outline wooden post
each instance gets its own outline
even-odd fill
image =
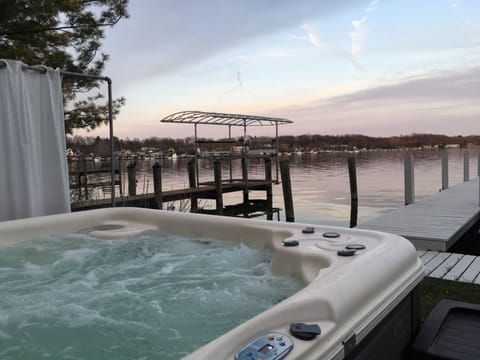
[[[480,178],[480,150],[477,154],[477,176],[479,176]]]
[[[248,214],[247,205],[249,204],[248,183],[248,159],[246,155],[242,156],[241,164],[242,168],[242,178],[244,186],[243,193],[243,202],[245,210],[244,215],[247,216]]]
[[[79,194],[79,200],[83,199],[82,198],[82,187],[81,174],[80,169],[81,171],[80,163],[80,159],[78,159],[77,162],[77,183]]]
[[[219,160],[215,160],[214,163],[214,176],[216,195],[216,208],[217,214],[222,215],[223,215],[223,201],[222,184],[221,163]]]
[[[158,209],[162,209],[163,207],[162,190],[162,169],[161,164],[157,161],[152,167],[153,175],[154,187],[154,191],[157,208]]]
[[[404,168],[405,180],[405,205],[414,204],[415,202],[414,176],[414,159],[412,154],[405,154],[405,164]]]
[[[357,183],[356,168],[356,164],[355,157],[349,157],[348,160],[348,166],[350,183],[351,203],[350,224],[350,228],[357,227],[358,209],[358,198]]]
[[[294,214],[293,199],[292,195],[290,175],[289,164],[289,160],[280,160],[280,170],[282,183],[284,202],[285,206],[286,222],[294,222]]]
[[[133,162],[127,166],[128,180],[128,195],[131,196],[135,196],[136,194],[136,164]]]
[[[441,189],[443,190],[448,189],[449,185],[448,172],[448,153],[446,149],[442,149],[440,155],[441,153],[441,160],[442,180],[442,185]]]
[[[84,183],[85,199],[89,200],[87,199],[89,198],[88,191],[88,180],[87,165],[86,158],[83,158],[83,171]]]
[[[191,159],[188,163],[188,167],[189,187],[192,188],[196,188],[197,186],[196,180],[195,161]],[[197,196],[193,194],[192,194],[190,198],[191,204],[191,212],[197,211],[198,207],[198,203]]]
[[[119,158],[118,162],[118,166],[115,169],[115,171],[118,171],[119,191],[120,197],[123,197],[122,180],[122,175],[121,162]]]
[[[469,181],[469,151],[468,149],[464,149],[464,182]]]
[[[270,157],[266,157],[264,158],[265,162],[264,164],[265,168],[265,180],[271,182],[267,185],[266,196],[268,210],[267,208],[267,220],[273,220],[273,206],[272,175],[272,162]]]
[[[479,177],[479,207],[480,205],[480,150],[477,154],[477,174]]]

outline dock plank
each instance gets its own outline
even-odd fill
[[[471,283],[475,282],[476,279],[480,281],[480,276],[479,278],[480,270],[480,257],[475,257],[475,258],[458,280],[459,281],[464,282]]]
[[[427,275],[428,275],[438,268],[450,255],[449,253],[438,253],[438,254],[425,264],[425,271]]]
[[[461,276],[473,261],[474,261],[475,257],[471,255],[464,255],[456,265],[448,272],[444,275],[443,279],[447,280],[451,280],[455,281],[461,277]]]
[[[445,261],[433,271],[430,275],[431,277],[443,279],[446,274],[457,264],[464,255],[463,254],[459,254],[451,253]]]
[[[417,250],[417,254],[424,264],[425,270],[427,277],[435,278],[466,283],[471,283],[480,284],[480,256],[467,255],[455,253],[432,251]]]
[[[416,252],[418,257],[420,258],[428,251],[426,250],[417,250]]]
[[[429,251],[421,258],[425,266],[428,262],[432,260],[435,256],[439,254],[439,252],[437,251]]]
[[[446,190],[436,193],[429,197],[423,198],[413,204],[393,210],[383,215],[360,224],[358,228],[394,233],[407,238],[419,249],[447,251],[480,217],[479,194],[478,178],[475,179],[456,185]]]

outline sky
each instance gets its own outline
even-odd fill
[[[195,110],[283,117],[295,123],[279,127],[279,135],[324,134],[361,134],[371,136],[390,136],[423,133],[467,135],[480,133],[480,1],[473,0],[174,0],[130,0],[129,11],[130,17],[107,30],[102,50],[111,56],[104,73],[113,80],[113,97],[125,96],[127,102],[114,125],[115,135],[121,138],[173,137],[180,138],[194,135],[193,125],[160,123],[161,118],[178,111]],[[199,137],[228,137],[228,128],[217,126],[199,127]],[[267,127],[248,131],[253,135],[275,135],[274,129]],[[108,136],[108,127],[88,133],[78,130],[77,135]]]

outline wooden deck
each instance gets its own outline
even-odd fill
[[[417,250],[417,254],[424,264],[426,275],[429,277],[447,280],[476,284],[480,284],[480,257],[476,256],[442,252],[437,251]]]
[[[407,238],[419,249],[446,251],[480,218],[479,193],[478,177],[469,181],[461,183],[441,192],[436,193],[430,197],[418,200],[415,204],[396,209],[379,217],[361,224],[357,228],[387,232],[397,234]]]

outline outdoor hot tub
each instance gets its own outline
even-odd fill
[[[113,208],[11,221],[0,223],[0,274],[3,284],[4,312],[0,312],[0,358],[15,359],[49,356],[53,358],[76,358],[71,352],[74,347],[84,349],[85,358],[102,345],[92,345],[91,332],[101,326],[100,335],[109,333],[121,343],[131,341],[134,346],[114,356],[123,358],[245,359],[398,359],[407,355],[418,325],[416,287],[424,275],[423,266],[410,242],[395,235],[362,230],[222,217],[133,208]],[[223,321],[236,316],[253,292],[255,303],[262,303],[263,293],[272,295],[272,299],[246,318],[240,317],[231,329]],[[218,318],[227,331],[204,343],[190,344],[196,339],[204,336],[217,310],[223,312]],[[227,276],[224,268],[215,280],[197,277],[206,265],[220,263],[233,271]],[[177,341],[178,353],[166,355],[153,338],[139,334],[144,330],[150,335],[161,334],[162,341]],[[164,252],[164,246],[182,247],[185,240],[193,243],[186,257],[172,264],[175,254]],[[167,272],[176,288],[168,288],[167,295],[157,296],[152,290],[164,287],[161,279]],[[191,331],[188,337],[168,324],[179,318]],[[53,345],[39,345],[38,338],[56,338],[65,344],[56,350]],[[126,324],[134,329],[133,335],[126,335],[113,312],[126,317]],[[199,323],[189,328],[189,312],[201,315]],[[248,274],[245,290],[235,284],[241,274]],[[174,311],[166,310],[162,297],[172,297]],[[108,349],[97,349],[107,358],[118,345],[108,344]],[[73,283],[82,300],[69,299]],[[56,259],[55,250],[64,242],[70,244]],[[104,310],[95,310],[95,303],[109,300]],[[100,245],[100,250],[85,249],[83,243]],[[154,237],[160,230],[164,237],[158,247]],[[76,327],[82,330],[68,339],[66,333]],[[180,263],[186,270],[179,275],[172,272]],[[41,286],[50,286],[38,295],[32,292]],[[150,355],[142,355],[142,346],[151,349]],[[227,248],[226,253],[217,251],[217,243]],[[117,268],[109,263],[111,259],[125,266]],[[153,268],[139,268],[144,263],[151,263]],[[186,285],[195,291],[185,296]],[[48,322],[42,316],[46,313],[53,314]],[[127,300],[116,300],[117,294],[126,296]],[[268,268],[272,271],[272,278],[265,278]],[[125,301],[137,304],[135,308],[126,306]],[[57,327],[60,317],[66,328]],[[285,293],[276,293],[279,287],[287,289]],[[188,304],[179,305],[183,295]],[[13,274],[6,281],[3,277],[5,273]],[[221,302],[225,304],[226,310],[219,310]],[[199,258],[203,259],[201,264],[193,266]],[[284,279],[292,279],[293,283],[283,283]],[[254,257],[259,258],[259,264],[252,262]],[[92,258],[94,251],[102,256]],[[44,335],[53,328],[53,335]],[[116,278],[126,272],[128,277]],[[50,247],[53,253],[43,252]]]

